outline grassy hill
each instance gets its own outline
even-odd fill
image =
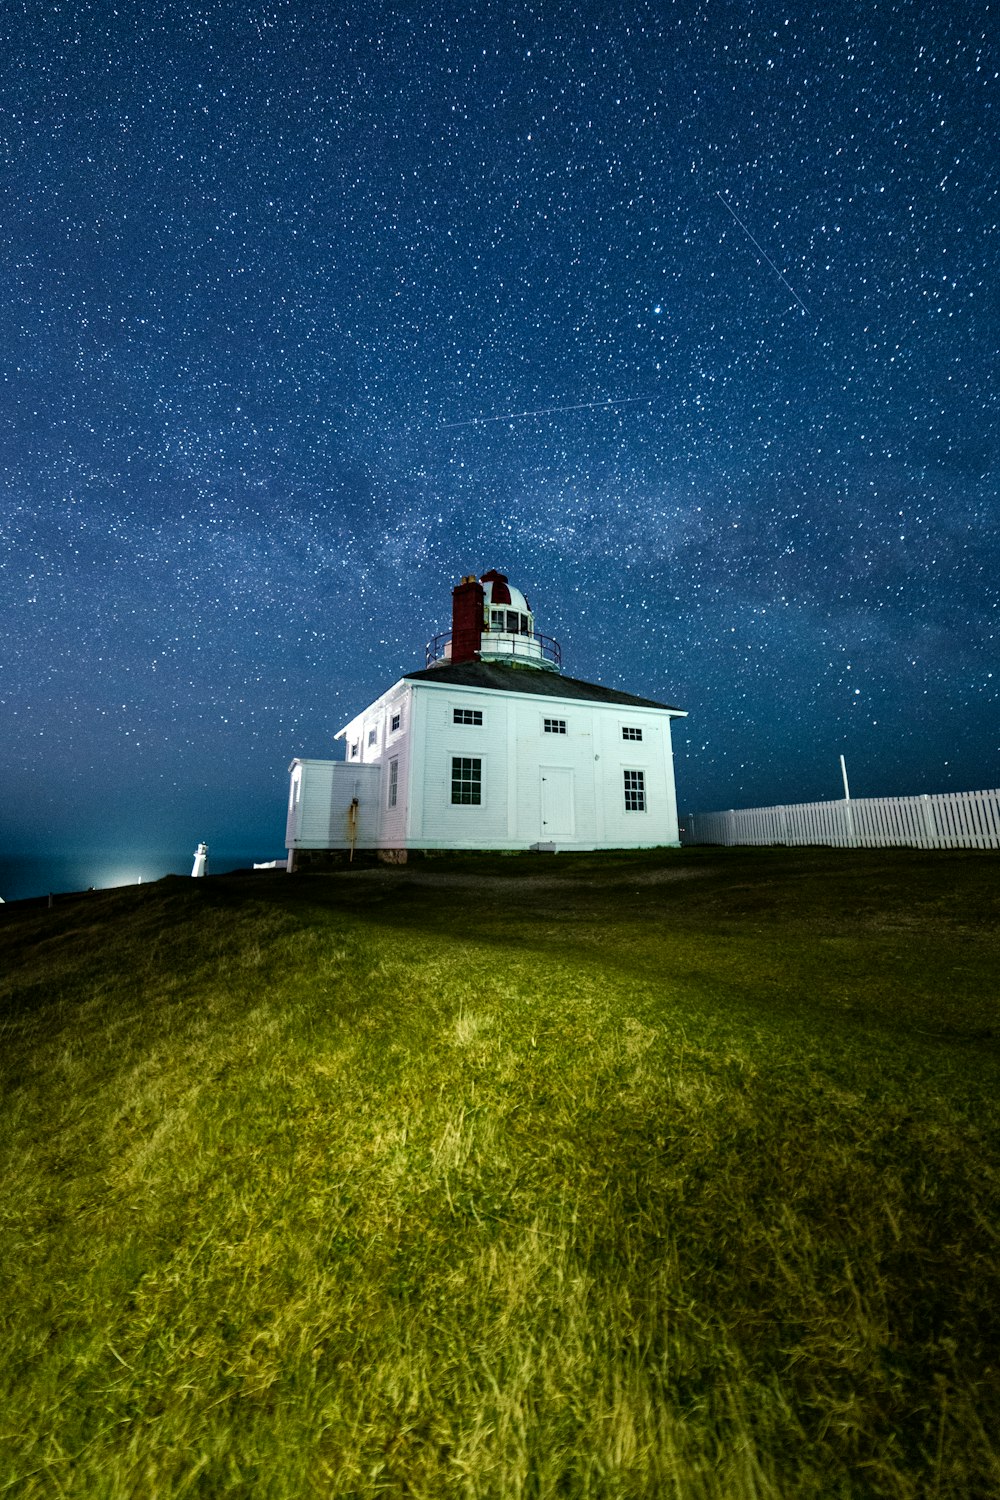
[[[1000,938],[1000,859],[990,854],[684,850],[620,856],[447,857],[401,869],[184,880],[0,908],[0,1491],[20,1496],[628,1497],[981,1496],[1000,1494]]]

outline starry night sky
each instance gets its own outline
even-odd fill
[[[72,857],[71,884],[107,883],[187,869],[199,838],[223,861],[281,856],[289,759],[332,754],[332,732],[422,658],[426,639],[450,623],[450,590],[463,574],[499,567],[529,595],[540,629],[562,640],[565,671],[683,706],[691,717],[676,729],[678,803],[691,810],[839,797],[842,751],[855,797],[970,789],[998,785],[997,225],[999,212],[996,11],[955,0],[889,4],[465,4],[23,2],[3,22],[0,559],[5,628],[0,664],[0,852],[38,860],[30,880],[6,867],[4,895],[41,890]]]

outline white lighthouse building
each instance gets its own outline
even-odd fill
[[[406,674],[336,734],[346,747],[344,761],[293,759],[286,835],[289,871],[323,863],[322,851],[379,850],[389,859],[404,859],[408,850],[626,849],[678,844],[678,829],[670,725],[683,711],[663,703],[562,675],[559,643],[537,632],[529,600],[494,569],[479,578],[468,576],[453,590],[452,629],[428,642],[425,667]]]

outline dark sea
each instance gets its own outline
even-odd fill
[[[183,855],[168,850],[125,854],[96,849],[65,856],[21,856],[0,854],[0,896],[6,902],[47,895],[145,884],[171,874],[191,876],[193,852]],[[219,874],[251,866],[256,862],[284,857],[285,850],[214,850],[210,848],[208,874]]]

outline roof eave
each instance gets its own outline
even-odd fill
[[[502,691],[525,697],[543,697],[570,702],[588,702],[599,705],[641,708],[669,713],[678,716],[687,716],[687,712],[672,705],[644,699],[634,694],[573,678],[564,678],[558,673],[544,673],[546,684],[561,682],[574,683],[616,696],[604,698],[547,691],[542,694],[530,689],[519,692],[518,687],[507,683],[501,688],[491,682],[471,683],[454,682],[447,674],[452,670],[473,669],[477,667],[492,671],[522,673],[523,669],[506,664],[477,661],[473,663],[448,664],[442,667],[415,669],[403,679],[450,690],[477,691]],[[532,680],[539,681],[543,675],[531,672]]]

